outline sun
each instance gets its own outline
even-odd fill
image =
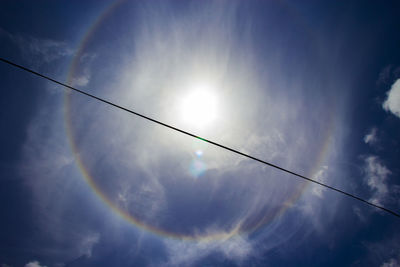
[[[218,103],[214,88],[209,86],[201,85],[196,85],[189,89],[187,94],[181,100],[180,110],[184,123],[199,129],[203,129],[208,126],[212,124],[216,119],[218,114]]]

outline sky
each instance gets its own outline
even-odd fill
[[[397,1],[297,1],[287,0],[255,1],[127,1],[0,1],[0,57],[9,60],[124,107],[319,181],[400,213],[400,43],[398,10],[400,5]],[[0,267],[148,266],[365,266],[400,267],[400,243],[399,218],[346,196],[135,116],[0,62],[1,84],[0,217]]]

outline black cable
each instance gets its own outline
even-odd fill
[[[8,64],[43,78],[67,88],[112,106],[145,119],[179,132],[192,137],[199,139],[208,143],[232,152],[267,165],[282,171],[293,175],[308,181],[319,185],[365,203],[376,208],[380,209],[393,215],[400,218],[400,214],[384,207],[377,205],[362,198],[325,184],[289,170],[268,162],[223,145],[213,141],[206,139],[170,125],[149,117],[136,112],[96,96],[73,87],[69,85],[63,83],[44,75],[22,66],[5,59],[0,58],[1,61]]]

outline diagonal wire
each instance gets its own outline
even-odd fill
[[[109,101],[86,92],[73,87],[42,74],[20,65],[0,57],[0,61],[23,70],[40,77],[62,86],[71,90],[87,96],[94,99],[142,118],[181,133],[203,141],[213,145],[256,161],[290,174],[310,182],[317,184],[321,186],[337,192],[374,207],[384,211],[393,215],[400,218],[400,214],[382,206],[373,203],[369,201],[357,196],[334,187],[305,176],[271,163],[263,160],[244,153],[216,142],[203,138],[194,134],[175,127],[160,121],[144,115]]]

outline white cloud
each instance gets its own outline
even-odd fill
[[[86,74],[82,74],[84,75],[78,76],[73,78],[72,83],[71,85],[74,86],[85,86],[89,83],[90,75]]]
[[[165,244],[168,250],[169,259],[168,260],[167,266],[191,266],[196,262],[214,253],[221,253],[226,259],[233,260],[237,262],[241,262],[251,255],[252,251],[252,245],[247,237],[238,235],[228,239],[207,241],[191,242],[175,240],[166,240]]]
[[[33,261],[31,262],[30,262],[26,264],[25,263],[25,267],[46,267],[45,265],[41,265],[38,261]]]
[[[327,174],[328,166],[324,166],[314,175],[313,179],[319,182],[325,183]],[[321,198],[322,196],[323,191],[324,191],[327,189],[319,185],[313,185],[312,192],[312,194],[317,196]]]
[[[387,94],[387,98],[383,104],[383,108],[387,111],[389,111],[393,113],[395,115],[400,118],[400,79],[398,79],[392,86],[390,90]]]
[[[398,260],[393,258],[388,261],[382,264],[381,267],[400,267],[400,264]]]
[[[366,182],[370,188],[370,189],[374,191],[373,195],[370,201],[376,204],[380,204],[384,200],[386,199],[389,189],[388,191],[387,180],[386,182],[388,176],[391,172],[381,163],[378,157],[374,156],[368,156],[365,160],[365,165],[364,170],[366,174]]]
[[[378,141],[377,135],[377,131],[378,131],[376,127],[374,127],[367,133],[369,134],[366,134],[364,138],[364,142],[367,144],[373,145],[374,144]]]

